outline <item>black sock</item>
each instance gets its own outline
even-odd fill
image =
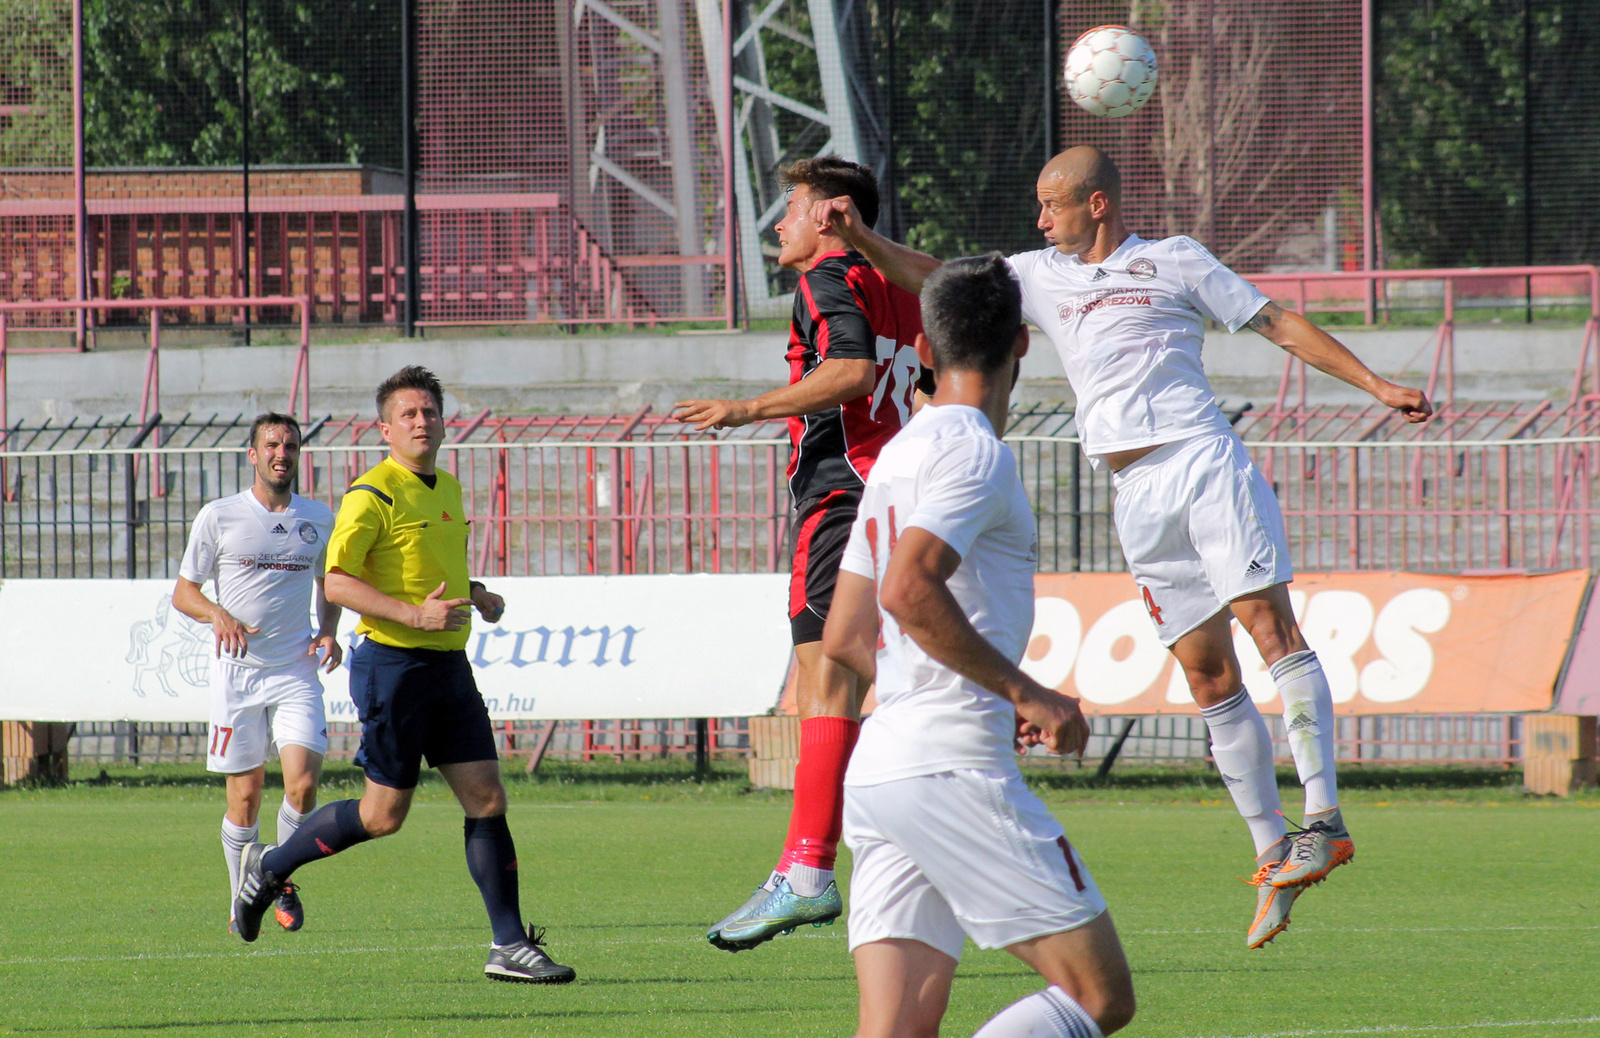
[[[517,863],[514,842],[504,815],[476,819],[468,818],[464,820],[465,853],[470,874],[480,889],[491,923],[496,944],[507,944],[524,939],[519,905]]]
[[[295,833],[281,845],[264,855],[262,861],[263,869],[281,880],[305,863],[337,853],[371,838],[360,821],[359,800],[348,799],[327,804],[306,818]]]

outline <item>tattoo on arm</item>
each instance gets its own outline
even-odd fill
[[[1277,304],[1269,300],[1254,317],[1247,322],[1247,327],[1259,333],[1263,333],[1281,317],[1283,311]]]

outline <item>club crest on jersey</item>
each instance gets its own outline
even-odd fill
[[[301,522],[297,528],[297,532],[300,538],[304,543],[311,544],[317,543],[319,539],[319,535],[314,525],[308,522]]]
[[[1157,267],[1151,260],[1144,258],[1138,258],[1129,263],[1126,272],[1131,277],[1137,280],[1146,281],[1153,280],[1157,272]]]

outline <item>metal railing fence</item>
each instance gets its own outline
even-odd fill
[[[1593,566],[1597,516],[1592,475],[1600,445],[1600,409],[1547,414],[1535,406],[1510,433],[1440,439],[1289,438],[1319,426],[1304,415],[1282,422],[1267,414],[1242,425],[1249,447],[1283,502],[1294,566],[1301,571],[1391,569],[1442,572],[1584,568]],[[473,568],[480,576],[780,571],[787,566],[790,511],[785,482],[788,442],[760,433],[749,439],[488,440],[445,444],[440,463],[461,480],[473,531]],[[0,452],[0,577],[169,577],[175,575],[191,522],[204,502],[246,489],[252,477],[239,442],[201,446],[145,446],[150,423],[124,445]],[[1124,567],[1113,529],[1110,477],[1088,465],[1059,412],[1023,415],[1018,425],[1038,430],[1009,436],[1039,523],[1041,572],[1118,571]],[[347,486],[384,455],[379,443],[331,444],[313,435],[302,458],[301,491],[336,508]],[[1515,407],[1440,425],[1465,433],[1524,414]],[[483,415],[457,433],[484,435]],[[1276,421],[1279,439],[1259,439]]]

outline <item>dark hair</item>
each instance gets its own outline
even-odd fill
[[[864,223],[871,228],[875,223],[880,209],[880,201],[876,176],[870,167],[848,161],[832,154],[793,162],[779,171],[779,182],[786,190],[801,186],[808,187],[821,198],[848,196],[854,203]]]
[[[1009,363],[1012,343],[1022,323],[1020,289],[1003,257],[996,251],[983,256],[962,258],[946,262],[926,278],[921,293],[921,313],[925,333],[933,350],[936,369],[956,369],[993,373]]]
[[[297,444],[303,439],[299,422],[292,416],[287,414],[275,412],[266,412],[257,415],[253,421],[249,432],[248,445],[252,448],[257,446],[258,435],[261,429],[272,426],[282,426],[292,430]]]
[[[413,389],[425,391],[432,395],[436,404],[442,413],[444,407],[442,386],[437,377],[429,370],[419,365],[408,365],[381,383],[376,392],[376,403],[380,420],[386,420],[386,406],[390,398],[397,392],[404,389]]]

